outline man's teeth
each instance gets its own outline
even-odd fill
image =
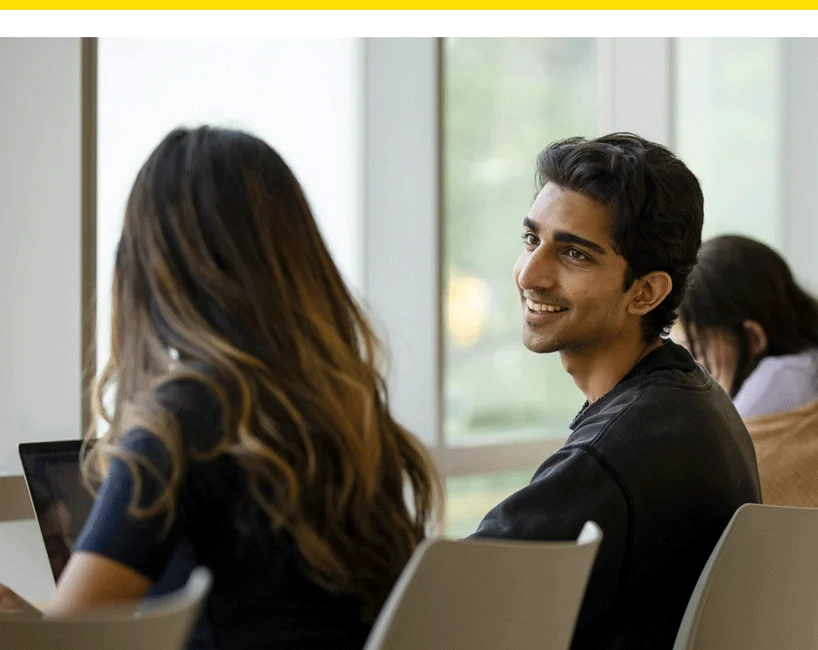
[[[565,311],[566,308],[555,305],[548,304],[544,303],[536,303],[529,299],[526,299],[526,304],[528,308],[532,311],[541,312],[558,312]]]

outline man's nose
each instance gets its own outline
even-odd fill
[[[517,280],[518,286],[523,290],[549,289],[555,285],[556,277],[556,267],[546,249],[542,245],[535,250],[525,259],[520,260],[520,268]]]

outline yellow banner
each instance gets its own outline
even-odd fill
[[[500,11],[517,10],[621,10],[625,11],[688,10],[818,10],[818,0],[811,2],[800,2],[790,1],[771,9],[768,2],[744,2],[726,0],[677,2],[658,1],[653,2],[628,0],[617,2],[598,0],[591,2],[573,3],[564,1],[551,3],[515,2],[510,6],[498,6],[496,2],[442,2],[410,2],[406,0],[391,3],[372,1],[343,2],[327,0],[320,2],[254,2],[246,0],[226,5],[222,2],[196,2],[183,0],[136,2],[115,3],[101,0],[77,2],[51,0],[47,2],[0,2],[0,9],[5,10],[347,10],[351,11],[380,10],[492,10]]]

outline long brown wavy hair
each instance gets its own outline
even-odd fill
[[[440,504],[440,484],[425,448],[389,414],[385,384],[378,368],[383,355],[379,341],[344,283],[322,239],[301,187],[281,157],[263,141],[239,131],[203,127],[174,130],[160,143],[139,172],[129,198],[115,264],[112,304],[111,357],[94,385],[94,409],[108,424],[108,432],[86,448],[84,470],[87,483],[98,486],[114,456],[126,462],[135,481],[131,515],[173,517],[175,498],[192,453],[183,443],[177,419],[156,397],[160,386],[183,379],[199,381],[220,401],[224,436],[207,457],[229,456],[245,471],[248,493],[267,516],[272,530],[290,535],[310,578],[326,589],[358,597],[364,619],[373,619]],[[173,461],[168,475],[117,445],[126,432],[137,427],[149,430],[165,445]],[[140,503],[140,466],[164,481],[164,493],[147,507]],[[110,412],[103,405],[105,395],[113,395]]]

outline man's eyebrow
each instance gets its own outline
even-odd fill
[[[534,234],[538,234],[538,227],[536,223],[532,220],[526,216],[523,221],[523,227],[527,229],[532,231]]]
[[[591,241],[569,232],[563,231],[557,231],[554,236],[554,241],[562,243],[574,244],[582,246],[602,255],[607,254],[607,251],[601,246]]]
[[[575,244],[584,247],[602,255],[608,254],[605,248],[594,242],[569,232],[565,231],[557,231],[554,236],[554,241],[562,243]],[[536,222],[527,217],[523,221],[523,226],[537,235],[539,234],[539,228]]]

